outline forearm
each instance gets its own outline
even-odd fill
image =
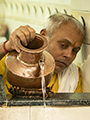
[[[0,60],[10,51],[12,51],[12,49],[11,49],[9,41],[5,41],[4,43],[0,45]]]
[[[35,36],[35,30],[29,26],[27,25],[25,26],[21,26],[14,31],[10,36],[9,40],[3,45],[5,46],[1,45],[0,46],[0,61],[2,59],[5,54],[9,51],[16,50],[18,52],[20,52],[20,50],[17,45],[17,40],[20,39],[20,40],[22,43],[22,44],[26,46],[29,42],[30,41],[34,40]]]
[[[4,56],[5,54],[6,56],[6,52],[4,50],[3,45],[0,45],[0,61]]]

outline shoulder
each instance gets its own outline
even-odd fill
[[[9,54],[7,54],[0,60],[0,64],[2,65],[6,64],[5,63],[6,56]]]
[[[66,72],[67,71],[69,71],[71,73],[78,74],[79,67],[77,66],[73,63],[67,68]]]

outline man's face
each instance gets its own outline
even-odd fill
[[[82,33],[78,30],[76,30],[75,25],[73,23],[70,23],[66,24],[62,24],[60,28],[59,27],[50,38],[49,40],[49,44],[47,50],[54,58],[55,60],[55,72],[58,72],[56,73],[60,72],[66,68],[72,63],[76,56],[76,55],[80,49],[82,43],[83,37]]]

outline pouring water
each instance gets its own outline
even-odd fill
[[[40,64],[41,71],[42,79],[41,78],[42,91],[43,95],[44,107],[46,106],[45,102],[45,98],[46,88],[45,83],[44,70],[44,61],[40,60],[39,64]]]

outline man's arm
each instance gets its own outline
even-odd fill
[[[6,54],[4,50],[3,45],[0,45],[0,61],[2,59],[5,54]]]
[[[0,46],[0,61],[6,53],[12,51],[13,50],[17,50],[15,51],[20,52],[20,50],[17,45],[17,40],[20,39],[20,40],[22,43],[22,44],[26,46],[29,42],[30,41],[32,41],[35,37],[35,30],[29,26],[28,25],[24,26],[21,26],[14,31],[10,36],[9,40],[6,42],[5,42],[1,45]]]

